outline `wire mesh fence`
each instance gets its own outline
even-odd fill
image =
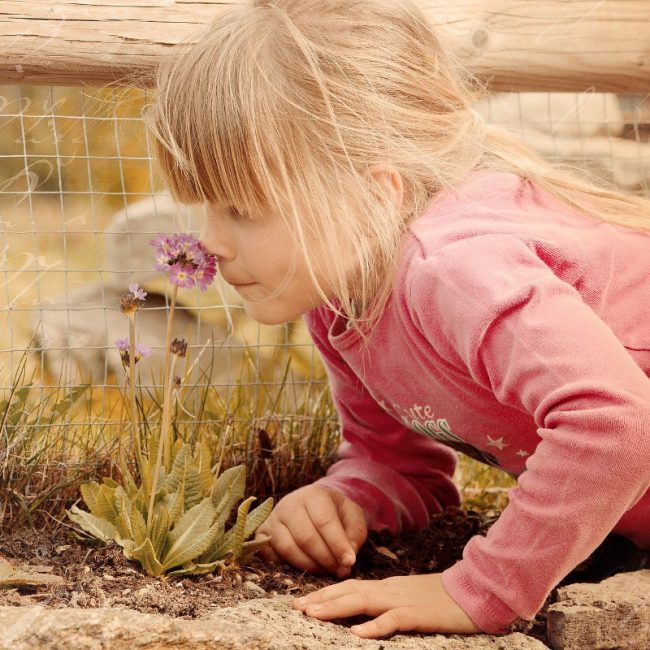
[[[173,205],[156,173],[151,140],[139,115],[149,98],[146,91],[46,86],[0,86],[0,305],[0,388],[6,392],[19,380],[38,389],[92,385],[100,414],[111,420],[111,391],[123,382],[123,369],[114,341],[126,336],[127,322],[119,310],[119,298],[130,282],[138,282],[150,295],[139,315],[140,339],[153,348],[153,355],[140,366],[140,384],[153,391],[160,387],[165,315],[169,299],[164,278],[154,268],[153,248],[147,243],[158,233],[184,230],[199,234],[202,216],[201,206]],[[208,291],[181,290],[176,332],[189,341],[188,363],[181,373],[187,391],[209,384],[225,395],[248,387],[253,397],[277,408],[292,410],[309,386],[323,386],[325,376],[301,321],[275,327],[261,326],[247,318],[235,294],[219,281]],[[513,130],[527,142],[552,159],[571,162],[596,174],[603,182],[625,191],[648,194],[650,171],[650,101],[647,97],[592,93],[515,93],[491,95],[476,105],[486,121]],[[278,406],[280,391],[292,398]]]

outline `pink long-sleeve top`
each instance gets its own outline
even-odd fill
[[[573,211],[539,188],[511,173],[472,174],[458,189],[438,195],[408,229],[391,296],[366,345],[345,320],[323,305],[304,316],[326,365],[344,436],[338,460],[318,483],[338,489],[362,506],[370,528],[397,531],[426,526],[430,514],[460,501],[453,479],[456,449],[519,477],[509,495],[509,504],[486,536],[476,536],[467,543],[462,559],[443,573],[443,586],[482,631],[501,634],[516,619],[531,620],[555,585],[600,544],[611,530],[628,537],[644,549],[650,545],[650,235],[614,226]]]

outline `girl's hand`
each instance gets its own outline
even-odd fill
[[[362,638],[378,638],[400,631],[406,631],[472,634],[480,632],[472,621],[447,593],[442,584],[440,573],[399,577],[393,577],[382,580],[350,580],[321,589],[294,601],[293,606],[308,615],[323,620],[342,618],[365,614],[376,618],[365,623],[351,626],[351,632]]]
[[[308,485],[293,492],[282,498],[257,533],[271,536],[271,542],[257,553],[262,557],[271,561],[283,560],[303,570],[314,573],[326,572],[342,577],[349,575],[352,566],[356,560],[356,553],[367,537],[366,521],[362,509],[339,491],[319,485]]]

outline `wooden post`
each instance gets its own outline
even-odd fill
[[[469,67],[494,90],[582,91],[588,89],[634,94],[650,93],[650,0],[417,0],[442,38],[460,53]],[[102,84],[125,81],[130,73],[148,81],[160,56],[181,40],[190,39],[220,13],[242,1],[180,0],[138,0],[137,4],[131,0],[3,0],[0,4],[0,83]]]

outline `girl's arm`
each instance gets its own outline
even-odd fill
[[[430,513],[438,512],[448,505],[459,505],[459,493],[452,479],[456,461],[455,453],[443,445],[409,430],[382,409],[328,341],[327,333],[332,312],[322,307],[307,314],[305,318],[314,341],[326,365],[334,401],[341,420],[343,441],[339,450],[339,460],[317,484],[335,488],[360,505],[364,511],[369,530],[389,529],[393,534],[403,529],[423,527],[427,525]]]
[[[611,330],[582,299],[572,286],[560,280],[538,252],[516,237],[484,235],[449,244],[432,259],[419,260],[411,275],[414,318],[429,339],[446,348],[450,359],[463,365],[476,382],[493,392],[498,401],[530,414],[538,428],[538,444],[510,496],[510,503],[485,537],[476,536],[467,544],[463,560],[443,573],[444,588],[483,631],[500,632],[517,617],[532,619],[553,587],[599,545],[625,513],[648,491],[650,481],[650,381]]]

